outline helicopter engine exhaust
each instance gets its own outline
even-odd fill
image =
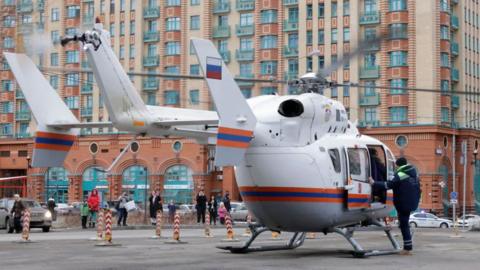
[[[304,106],[303,106],[302,102],[296,99],[291,99],[283,101],[279,106],[278,111],[278,113],[281,115],[285,117],[297,117],[303,114],[304,110]]]

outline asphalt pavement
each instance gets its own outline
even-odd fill
[[[221,240],[226,238],[226,230],[222,228],[212,228],[213,238],[204,237],[202,229],[182,229],[180,239],[188,243],[182,244],[165,244],[172,234],[171,228],[163,230],[162,235],[169,238],[159,239],[151,239],[155,232],[151,229],[119,230],[113,232],[113,242],[120,246],[106,247],[94,246],[97,242],[88,239],[95,237],[95,230],[55,230],[47,234],[33,229],[30,236],[32,243],[17,243],[22,235],[0,233],[0,269],[167,269],[340,269],[402,269],[443,269],[450,270],[477,269],[480,262],[480,232],[467,232],[461,233],[462,238],[452,237],[452,230],[428,229],[417,230],[414,237],[415,250],[412,256],[389,255],[361,259],[353,258],[350,254],[351,247],[342,237],[332,234],[327,235],[317,234],[315,239],[307,240],[303,246],[294,250],[260,252],[247,254],[233,254],[216,248],[217,245],[225,245]],[[356,240],[366,248],[389,248],[388,240],[380,232],[357,232]],[[280,240],[271,240],[270,233],[266,233],[259,238],[258,243],[279,244],[285,242],[291,234],[283,233]],[[244,242],[247,238],[242,236],[244,228],[235,229],[236,238]]]

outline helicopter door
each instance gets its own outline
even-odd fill
[[[363,147],[358,147],[354,148],[346,148],[348,163],[347,185],[345,187],[347,195],[346,198],[346,205],[349,210],[355,209],[368,208],[370,207],[371,191],[371,187],[369,183],[370,169],[370,161],[368,151],[368,149]]]

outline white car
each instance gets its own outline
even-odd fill
[[[411,227],[419,227],[440,228],[448,228],[452,226],[453,226],[453,222],[451,220],[439,218],[436,216],[432,214],[428,213],[423,213],[419,212],[421,213],[415,213],[411,215],[410,214],[410,219],[409,223]]]
[[[236,207],[232,207],[231,214],[232,219],[235,220],[243,221],[247,221],[247,217],[249,213],[249,212],[245,204],[241,203],[240,205],[236,205]],[[252,216],[251,215],[252,221],[255,221],[255,218]]]
[[[465,214],[465,225],[463,216],[459,217],[457,220],[457,225],[458,227],[462,227],[464,226],[470,229],[473,228],[478,229],[476,228],[480,228],[480,216],[471,214],[467,214],[466,216]]]

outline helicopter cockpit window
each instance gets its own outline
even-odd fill
[[[362,148],[349,148],[348,150],[349,168],[350,176],[352,180],[363,181],[368,181],[370,169],[369,159],[367,150]]]
[[[340,173],[341,171],[341,164],[340,155],[338,149],[329,149],[328,152],[332,162],[335,172]]]

